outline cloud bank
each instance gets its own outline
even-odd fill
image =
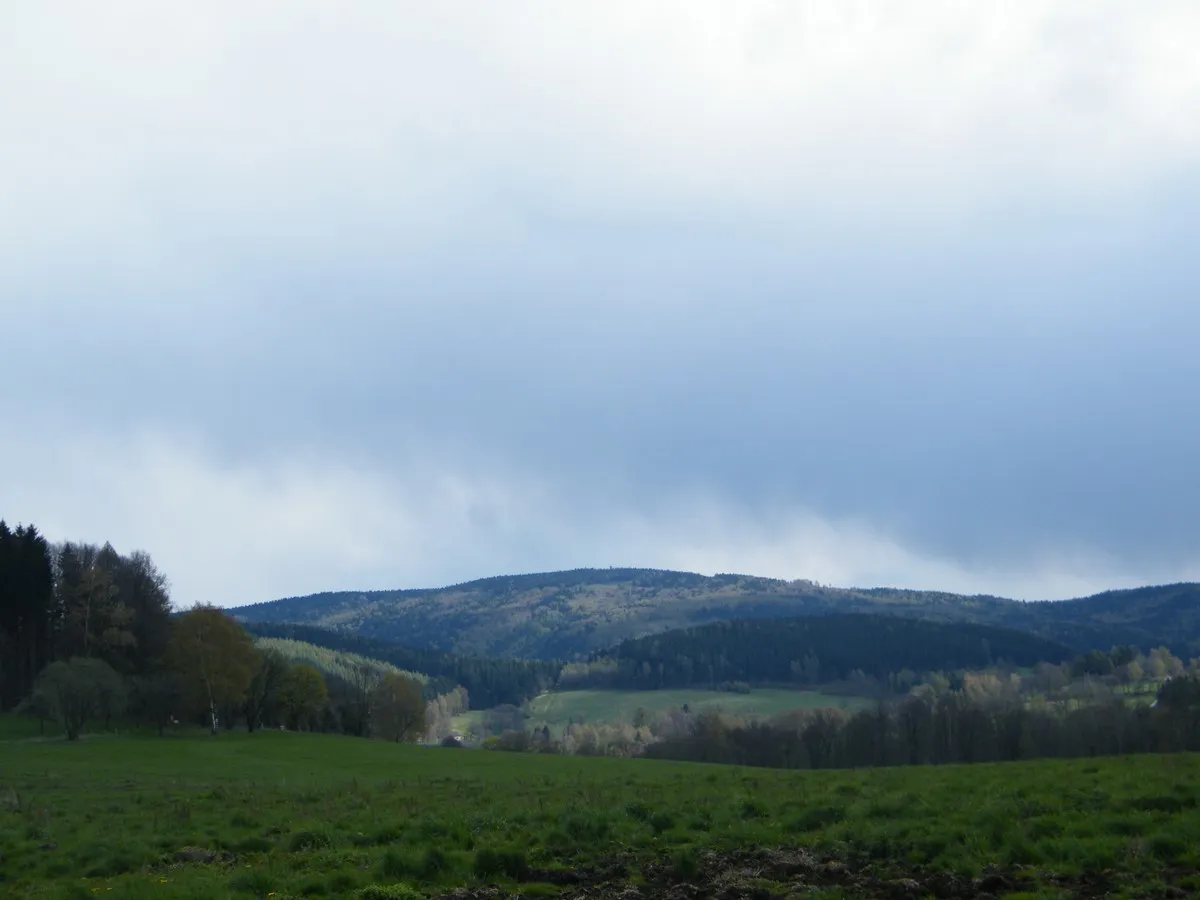
[[[47,3],[0,13],[0,328],[6,376],[0,384],[0,514],[66,536],[147,548],[172,577],[177,602],[246,602],[321,589],[432,585],[505,571],[632,564],[1057,598],[1119,585],[1200,577],[1196,414],[1200,207],[1200,68],[1188,40],[1200,26],[1195,4],[947,3],[846,2],[467,4],[210,3],[186,13],[147,2]]]

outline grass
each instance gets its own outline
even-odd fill
[[[686,704],[693,713],[710,710],[748,717],[768,717],[797,709],[812,709],[826,707],[841,707],[855,710],[871,706],[872,701],[862,697],[829,695],[814,691],[763,688],[746,694],[692,689],[669,689],[649,691],[605,690],[583,690],[544,693],[530,701],[531,725],[549,725],[552,730],[561,729],[571,722],[587,724],[631,722],[640,707],[651,718],[657,713]]]
[[[1112,897],[1152,896],[1169,884],[1191,892],[1200,858],[1200,755],[840,772],[788,772],[621,759],[585,759],[408,747],[336,736],[268,733],[207,738],[95,738],[81,742],[12,742],[0,744],[0,897],[218,898],[403,897],[436,894],[456,885],[498,883],[527,894],[556,895],[566,873],[605,871],[621,864],[627,884],[662,878],[712,878],[713,859],[735,859],[752,848],[803,847],[866,878],[972,879],[1003,871],[1013,893],[1052,897],[1070,891],[1071,881],[1104,872]],[[754,864],[755,886],[783,896],[797,875],[759,861]],[[214,853],[212,862],[175,860],[184,847]]]
[[[47,737],[52,739],[61,736],[61,729],[55,723],[47,721],[39,723],[37,719],[31,717],[12,715],[0,715],[0,742],[23,740],[32,740]]]

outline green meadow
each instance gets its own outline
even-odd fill
[[[729,897],[951,897],[1168,896],[1170,891],[1200,892],[1200,755],[1178,755],[929,768],[793,772],[626,759],[560,757],[407,746],[344,737],[271,732],[164,738],[94,736],[76,744],[25,737],[0,741],[0,897],[239,898],[477,896],[689,896],[717,885]]]
[[[717,711],[735,716],[768,718],[791,710],[830,707],[857,710],[871,705],[871,700],[856,696],[835,696],[814,691],[756,688],[746,694],[695,689],[666,689],[649,691],[627,690],[578,690],[543,693],[529,702],[530,724],[560,730],[572,722],[584,724],[609,723],[632,723],[640,708],[650,718],[669,709],[687,706],[692,712]]]

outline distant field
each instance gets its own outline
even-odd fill
[[[789,772],[626,759],[558,757],[402,746],[339,736],[269,732],[186,738],[94,738],[80,742],[0,742],[0,896],[7,898],[234,898],[356,897],[360,900],[416,900],[465,886],[461,898],[523,896],[583,898],[719,895],[733,897],[1002,897],[1006,898],[1194,896],[1200,888],[1200,755],[1188,755],[854,771]]]
[[[768,717],[792,710],[837,707],[855,710],[870,706],[872,701],[862,697],[828,695],[819,692],[781,689],[756,689],[748,694],[700,690],[682,689],[649,691],[586,690],[545,693],[530,701],[531,718],[530,724],[560,729],[571,723],[597,723],[632,722],[639,707],[649,716],[673,708],[680,708],[686,704],[691,712],[718,711],[745,717]]]
[[[663,711],[687,705],[692,712],[719,711],[743,717],[769,717],[795,709],[840,708],[854,710],[870,707],[873,701],[863,697],[825,694],[813,691],[778,689],[755,689],[749,694],[686,689],[652,691],[586,690],[543,693],[529,702],[531,718],[525,721],[528,728],[548,726],[554,735],[560,735],[569,723],[590,724],[632,723],[639,708],[650,718]],[[473,726],[482,725],[485,712],[472,711],[452,719],[454,730],[466,734]]]

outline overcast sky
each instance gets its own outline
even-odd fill
[[[54,2],[0,4],[0,516],[64,537],[148,550],[171,579],[175,602],[231,605],[323,590],[432,586],[500,573],[631,565],[1052,598],[1200,575],[1200,4],[1179,2],[825,0],[629,2]]]

